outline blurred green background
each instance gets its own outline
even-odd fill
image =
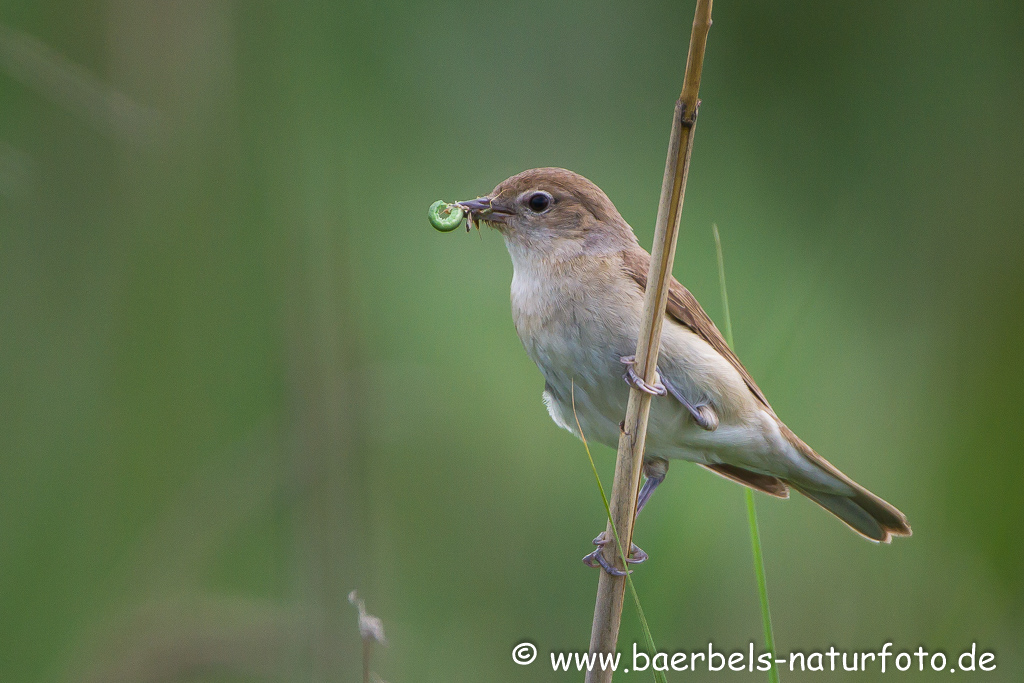
[[[579,680],[549,671],[546,652],[587,646],[598,574],[579,563],[605,516],[582,446],[550,421],[540,399],[542,379],[521,348],[508,313],[510,262],[497,233],[439,235],[424,218],[432,200],[472,198],[525,168],[558,164],[595,180],[650,246],[673,103],[681,85],[693,3],[318,3],[119,0],[76,2],[0,1],[0,681],[358,681],[361,653],[352,588],[384,622],[389,644],[374,651],[373,669],[388,682]],[[721,2],[715,5],[676,273],[721,323],[711,224],[722,230],[737,349],[783,419],[824,456],[908,514],[915,535],[884,547],[866,543],[808,501],[757,498],[779,651],[925,649],[956,655],[973,643],[996,654],[997,671],[958,677],[1020,682],[1024,665],[1024,124],[1024,6],[1019,2]],[[634,575],[659,649],[732,651],[762,637],[741,488],[679,462],[641,519],[636,540],[653,558]],[[511,663],[511,647],[524,639],[537,643],[542,658],[528,669]],[[705,673],[668,680],[764,680],[763,674]],[[628,602],[620,646],[641,638]],[[596,445],[598,467],[610,487],[613,451]],[[823,678],[783,672],[784,682]]]

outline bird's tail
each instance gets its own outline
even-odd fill
[[[904,515],[896,508],[884,500],[851,481],[848,482],[854,490],[854,495],[850,496],[824,492],[804,487],[787,480],[790,486],[806,496],[836,516],[854,530],[872,540],[885,543],[890,542],[892,536],[910,536],[912,531]]]
[[[904,514],[892,505],[855,482],[815,452],[787,428],[783,427],[785,436],[809,462],[826,475],[826,479],[835,479],[842,484],[829,491],[819,481],[784,479],[785,483],[833,514],[855,531],[872,540],[884,543],[890,542],[892,536],[910,536],[912,531]]]

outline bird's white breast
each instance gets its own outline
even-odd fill
[[[512,312],[517,331],[528,354],[544,375],[547,386],[544,399],[553,420],[576,434],[575,421],[578,416],[586,437],[612,446],[618,440],[618,424],[625,412],[628,388],[622,378],[623,370],[619,357],[633,352],[638,327],[639,290],[623,291],[621,271],[616,261],[590,257],[577,263],[564,261],[553,267],[549,261],[535,259],[532,252],[510,242],[509,249],[514,266],[511,294]]]
[[[555,423],[575,434],[577,417],[587,439],[615,447],[619,437],[619,424],[625,414],[629,391],[620,357],[635,353],[643,296],[639,287],[633,287],[615,257],[552,261],[534,257],[535,252],[508,241],[514,269],[510,294],[515,327],[527,352],[546,378],[544,401]],[[722,422],[717,430],[711,433],[698,428],[680,403],[669,397],[657,397],[652,403],[647,438],[647,454],[705,462],[736,461],[737,451],[757,457],[767,449],[754,398],[730,363],[700,337],[674,320],[667,319],[663,331],[659,367],[671,375],[674,385],[688,395],[712,397]]]

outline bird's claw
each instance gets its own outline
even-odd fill
[[[626,366],[626,371],[623,378],[629,385],[652,396],[665,396],[667,392],[666,387],[660,382],[660,378],[656,371],[656,378],[654,382],[649,384],[635,372],[634,367],[636,362],[635,355],[620,357],[620,362]]]
[[[624,576],[632,571],[624,571],[617,568],[608,563],[604,557],[602,548],[598,548],[589,554],[585,556],[582,560],[585,565],[594,568],[601,568],[610,575],[615,576]]]
[[[624,576],[633,570],[624,571],[617,568],[610,564],[604,556],[603,549],[608,542],[605,531],[593,540],[594,545],[598,546],[594,551],[585,556],[582,560],[585,565],[594,568],[600,567],[609,574],[615,576]],[[640,564],[648,559],[649,555],[635,544],[631,544],[630,553],[625,559],[627,564]]]

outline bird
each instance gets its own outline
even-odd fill
[[[637,515],[666,476],[670,460],[691,461],[727,479],[777,498],[788,498],[790,489],[803,494],[867,539],[881,543],[912,533],[904,513],[851,479],[801,440],[776,414],[764,394],[690,291],[672,277],[670,281],[655,382],[647,383],[632,369],[651,257],[606,194],[586,177],[562,168],[534,168],[509,177],[484,196],[455,203],[475,222],[488,224],[502,235],[513,264],[510,298],[514,326],[527,353],[544,377],[543,401],[553,421],[570,433],[616,447],[631,385],[652,395],[643,465],[644,482],[634,511]],[[583,559],[586,564],[620,576],[623,572],[606,561],[600,549],[610,541],[603,532],[593,542],[599,547]],[[633,544],[626,563],[644,562],[648,555]]]

